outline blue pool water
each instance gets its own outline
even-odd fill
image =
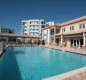
[[[0,80],[39,80],[53,76],[73,70],[86,66],[86,56],[70,53],[52,49],[41,47],[12,47],[14,48],[9,47],[3,56],[0,61]]]

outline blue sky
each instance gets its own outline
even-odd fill
[[[22,33],[21,32],[21,21],[27,19],[35,19],[33,18],[41,19],[45,19],[45,21],[55,21],[57,23],[62,23],[70,20],[76,18],[83,16],[85,16],[86,14],[86,0],[0,0],[0,27],[4,27],[11,28],[15,29],[15,32],[18,34]]]

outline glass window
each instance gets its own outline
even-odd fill
[[[31,21],[30,24],[32,23]]]
[[[53,35],[54,35],[54,29],[51,29],[50,34]]]
[[[80,30],[82,27],[81,23],[79,26]]]
[[[45,28],[45,25],[42,25],[42,28]]]
[[[41,24],[44,24],[44,21],[41,21]]]
[[[38,25],[38,20],[37,23]]]
[[[62,32],[65,32],[65,28],[62,28]]]
[[[80,29],[85,28],[85,24],[80,24],[79,27]]]
[[[26,32],[26,29],[25,30]]]
[[[71,26],[70,28],[70,32],[72,30],[74,30],[74,26]]]
[[[25,23],[27,22],[23,22],[23,25],[27,24]]]
[[[65,33],[65,29],[64,27],[64,31]]]
[[[81,24],[83,25],[83,28],[85,28],[85,24]]]
[[[71,28],[70,26],[70,30],[71,32]]]
[[[72,26],[72,30],[74,30],[74,26]]]
[[[61,31],[58,29],[56,29],[56,33],[59,33]]]

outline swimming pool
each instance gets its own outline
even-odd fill
[[[50,77],[57,75],[73,70],[86,66],[86,56],[75,54],[68,52],[61,51],[47,48],[41,47],[9,47],[3,56],[0,61],[0,80],[39,80]]]

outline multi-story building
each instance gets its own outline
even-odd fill
[[[53,22],[47,22],[46,25],[47,26],[43,29],[42,34],[42,40],[43,40],[47,43],[49,44],[49,40],[50,34],[49,27],[51,27],[55,25],[55,23]]]
[[[14,29],[6,28],[2,28],[1,26],[0,31],[0,33],[3,34],[14,34],[15,33]],[[5,37],[0,37],[0,41],[4,41],[3,40],[7,42],[8,43],[10,41],[14,40],[16,38],[10,37],[11,38]]]
[[[14,34],[14,29],[6,28],[0,28],[0,33],[7,33]]]
[[[51,44],[56,44],[60,46],[73,47],[81,47],[86,46],[86,16],[85,16],[78,18],[61,24],[56,24],[53,26],[43,29],[42,32],[46,30],[47,31],[48,29],[48,34],[47,32],[48,36],[46,37],[48,40],[48,42],[46,43]]]
[[[21,28],[22,26],[21,30],[21,34],[28,35],[38,35],[36,36],[41,35],[41,29],[45,28],[45,23],[43,19],[34,19],[32,20],[22,20],[22,24]]]
[[[55,22],[47,22],[46,25],[46,27],[55,25]]]

